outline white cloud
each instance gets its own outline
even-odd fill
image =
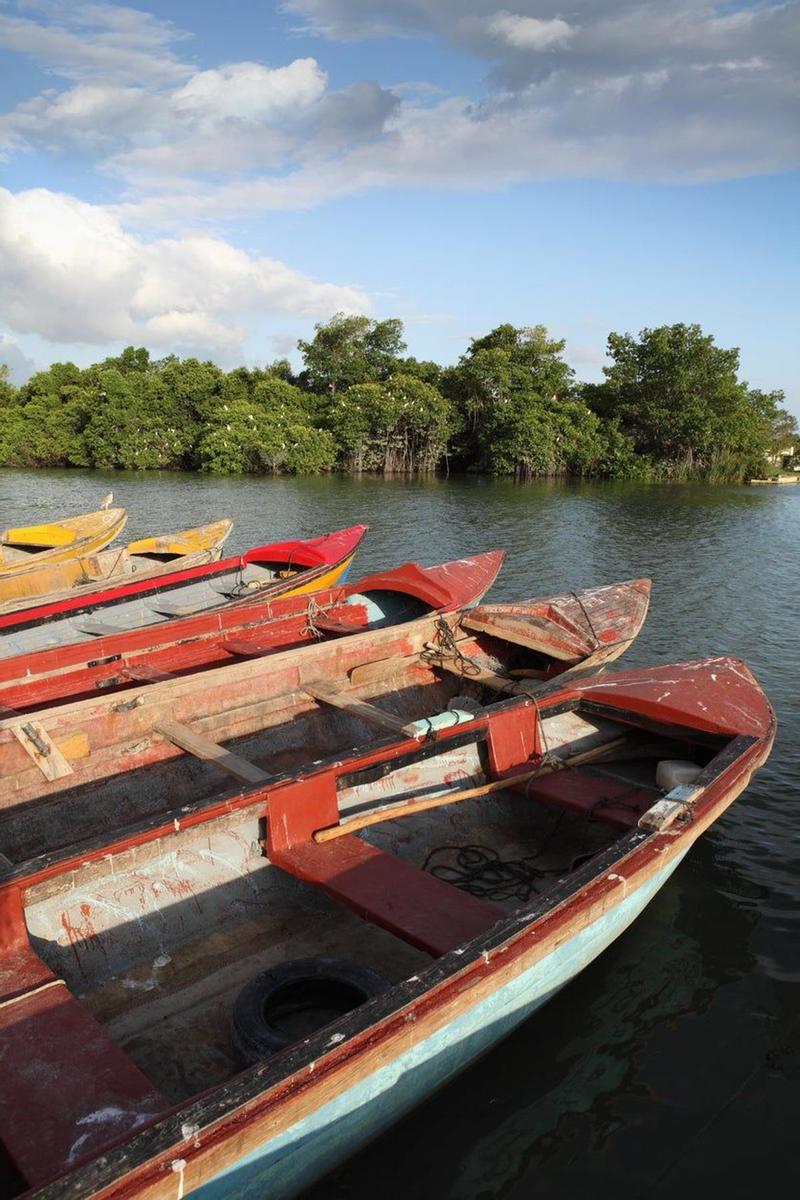
[[[217,123],[230,119],[253,122],[274,120],[307,108],[321,98],[327,87],[327,77],[313,58],[297,59],[285,67],[271,69],[255,62],[242,62],[196,73],[186,84],[171,95],[170,104],[179,113],[184,113],[194,118]]]
[[[501,10],[492,15],[486,22],[486,29],[488,33],[514,50],[531,51],[538,52],[565,45],[574,32],[569,23],[558,17],[544,20],[534,17],[516,14]]]
[[[274,209],[302,208],[378,187],[500,188],[521,180],[590,176],[690,183],[792,169],[799,165],[800,101],[794,79],[800,0],[727,9],[696,0],[576,0],[515,0],[511,8],[498,8],[498,0],[291,0],[284,6],[330,37],[364,37],[387,32],[436,35],[487,61],[495,85],[480,100],[403,89],[400,95],[368,79],[334,91],[318,61],[303,57],[280,67],[247,61],[197,71],[171,57],[172,27],[133,9],[57,5],[46,32],[65,31],[116,55],[126,40],[181,69],[177,79],[84,74],[63,91],[48,90],[0,118],[0,142],[11,152],[30,149],[81,154],[126,188],[115,217],[144,228],[185,228],[187,221],[211,222]]]
[[[17,333],[34,332],[53,342],[101,344],[120,340],[139,341],[155,347],[193,347],[210,352],[236,349],[245,337],[245,323],[260,314],[273,313],[326,317],[338,309],[362,312],[370,308],[367,296],[359,289],[315,281],[280,262],[247,254],[220,238],[197,235],[146,241],[128,233],[110,211],[42,188],[15,194],[0,188],[0,302],[7,325]]]
[[[67,0],[36,4],[43,19],[36,20],[23,16],[0,14],[0,46],[31,56],[63,76],[76,79],[92,77],[138,82],[151,81],[176,81],[187,76],[192,69],[176,57],[170,47],[171,43],[183,37],[170,23],[137,9],[109,4],[74,4]],[[29,6],[21,3],[18,8],[25,12]]]

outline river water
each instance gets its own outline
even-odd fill
[[[798,931],[800,864],[800,487],[767,488],[558,483],[514,484],[471,479],[388,481],[373,479],[215,479],[196,475],[9,471],[0,472],[0,526],[92,509],[109,489],[129,511],[130,536],[182,528],[227,515],[236,521],[226,552],[289,536],[307,536],[362,521],[371,527],[351,577],[414,558],[427,564],[499,546],[509,555],[491,599],[517,599],[648,574],[655,580],[650,616],[640,638],[619,666],[676,661],[718,652],[744,657],[761,681],[779,714],[779,736],[771,759],[748,791],[707,834],[630,931],[544,1009],[494,1051],[309,1193],[309,1200],[409,1200],[505,1200],[703,1196],[751,1197],[778,1183],[800,1185],[800,1158],[794,1148],[800,1105],[800,937]]]

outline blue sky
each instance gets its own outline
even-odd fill
[[[677,321],[697,322],[722,345],[741,347],[742,375],[757,387],[784,389],[798,415],[798,235],[800,144],[796,65],[800,51],[800,2],[704,4],[691,0],[299,0],[112,4],[38,0],[0,0],[0,355],[18,378],[58,358],[88,363],[129,343],[212,358],[223,364],[269,362],[339,309],[404,319],[410,353],[448,363],[496,323],[543,324],[567,341],[567,355],[581,378],[599,378],[607,334]]]

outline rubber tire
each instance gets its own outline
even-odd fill
[[[359,995],[352,1009],[388,989],[392,985],[387,980],[371,969],[349,961],[321,956],[316,956],[283,963],[258,975],[245,986],[236,998],[232,1015],[234,1046],[244,1062],[251,1065],[293,1044],[293,1039],[286,1033],[272,1026],[266,1017],[267,1005],[282,991],[307,984],[323,984],[328,982],[345,989],[351,989]]]

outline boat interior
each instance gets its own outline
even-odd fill
[[[14,878],[25,885],[25,919],[32,947],[169,1105],[229,1080],[250,1063],[279,1052],[487,931],[510,913],[566,884],[627,838],[670,786],[663,764],[678,761],[701,782],[711,777],[728,741],[690,728],[658,726],[623,710],[572,699],[548,706],[530,698],[496,704],[496,695],[469,678],[431,676],[423,685],[410,678],[379,699],[384,711],[412,724],[425,717],[437,734],[411,742],[376,738],[375,726],[355,708],[315,704],[226,739],[220,756],[209,758],[204,743],[158,763],[5,808],[0,819],[0,851]]]
[[[110,509],[43,524],[11,528],[0,533],[0,563],[5,567],[36,565],[40,561],[58,560],[60,553],[74,547],[77,553],[81,546],[101,546],[119,533],[125,524],[126,514],[124,509]]]

